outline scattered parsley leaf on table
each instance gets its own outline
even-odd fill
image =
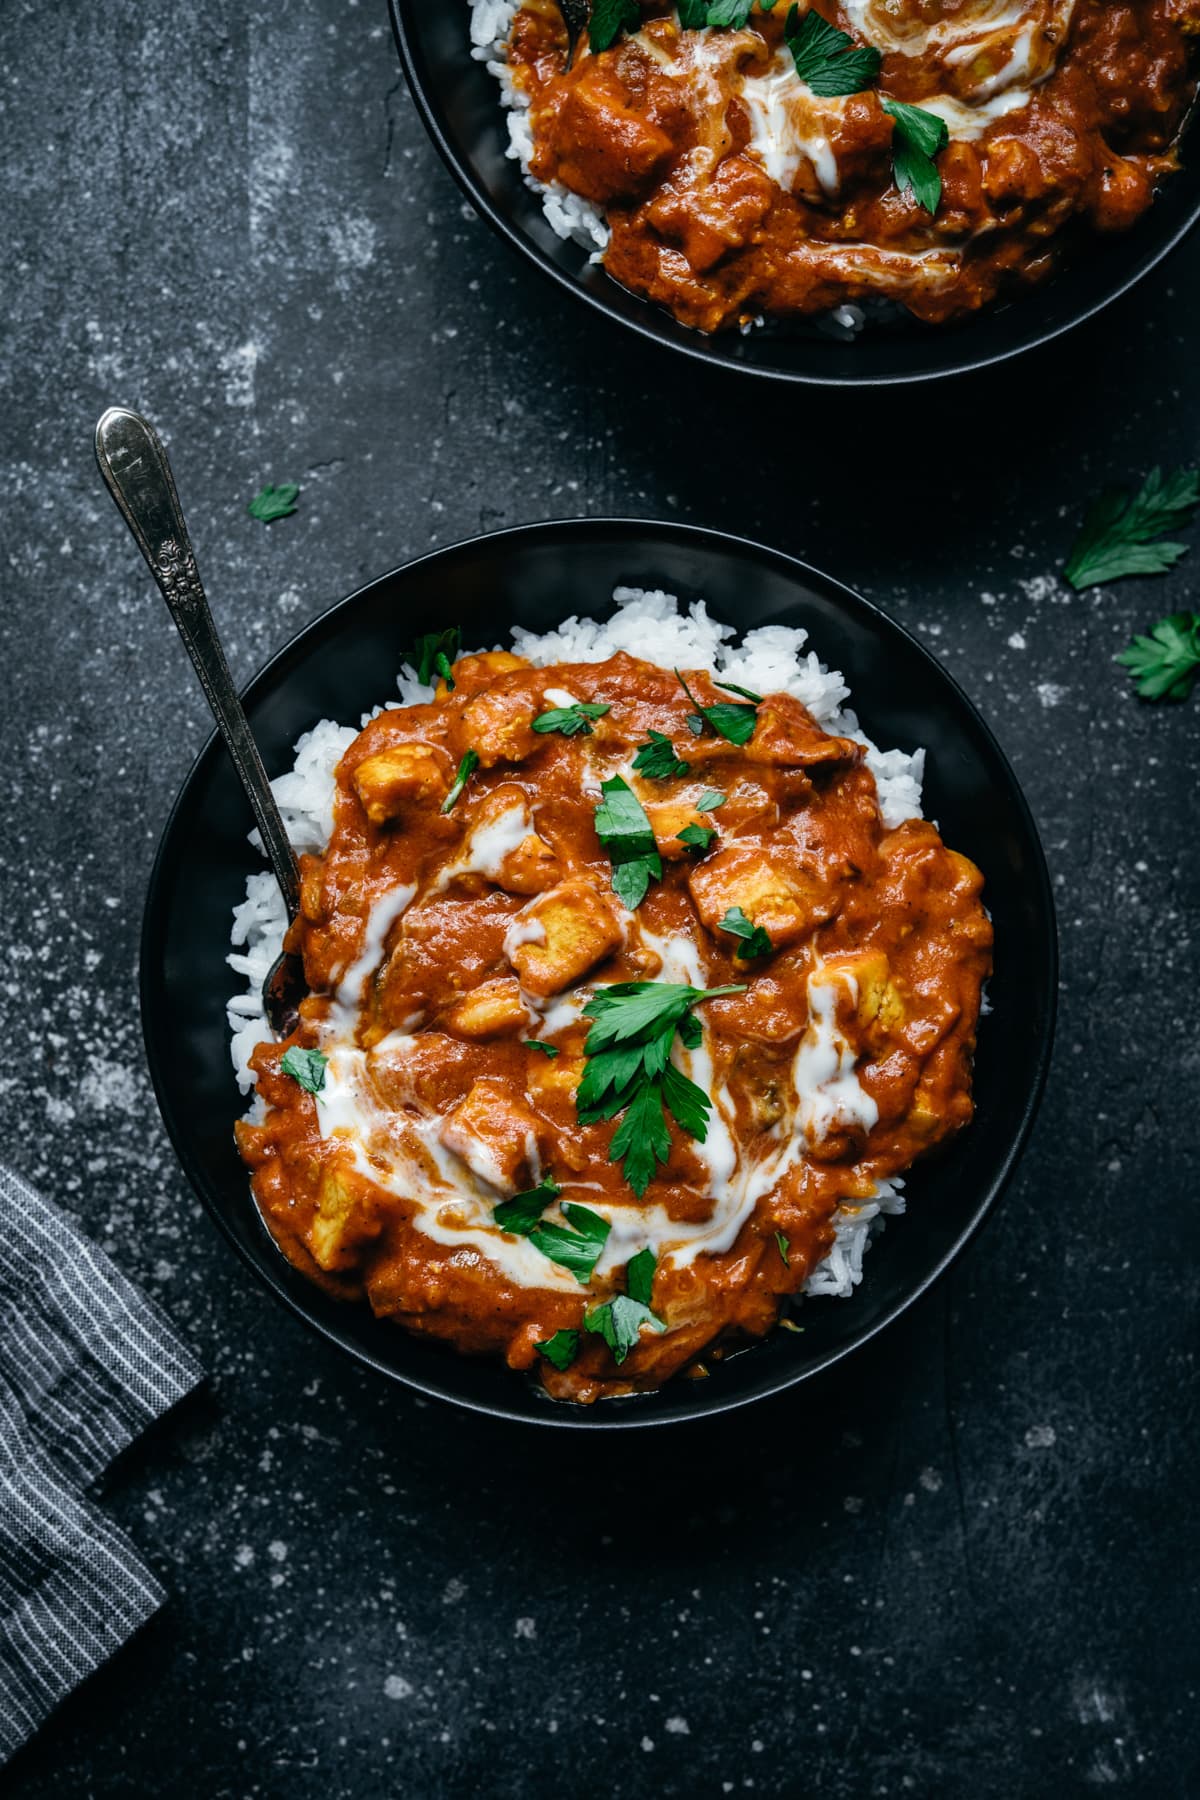
[[[710,706],[702,706],[695,698],[681,672],[676,668],[675,673],[686,695],[695,710],[687,718],[688,728],[697,736],[701,735],[706,725],[718,735],[737,746],[744,746],[753,735],[757,720],[756,705],[720,702]]]
[[[753,924],[741,907],[731,907],[720,922],[720,928],[741,940],[734,952],[736,958],[745,960],[771,954],[773,946],[769,935],[763,927]]]
[[[634,771],[650,779],[663,781],[686,776],[690,771],[690,765],[678,758],[671,740],[666,734],[650,729],[647,742],[638,747],[632,766]]]
[[[296,502],[301,490],[298,484],[286,483],[277,486],[265,485],[247,505],[247,512],[258,521],[268,523],[295,513],[297,509]]]
[[[564,1226],[551,1222],[538,1223],[527,1233],[530,1242],[550,1260],[568,1269],[582,1286],[588,1283],[605,1245],[611,1229],[610,1222],[581,1204],[564,1201],[561,1209],[568,1224]]]
[[[651,879],[661,880],[662,866],[649,819],[635,794],[622,777],[614,776],[600,785],[604,798],[595,809],[594,820],[597,833],[612,862],[612,887],[624,905],[632,912],[646,896]]]
[[[555,732],[567,737],[592,735],[592,722],[605,716],[612,710],[608,704],[576,702],[567,707],[551,709],[537,716],[532,723],[532,729],[542,735]]]
[[[280,1065],[282,1071],[293,1079],[307,1092],[316,1095],[322,1091],[328,1059],[323,1053],[316,1049],[303,1048],[293,1045],[285,1052]]]
[[[461,629],[455,626],[438,633],[428,634],[418,637],[412,650],[405,654],[404,661],[413,668],[420,685],[434,686],[434,675],[440,676],[451,690],[455,687],[451,666],[461,651]]]
[[[701,1034],[690,1010],[701,1001],[745,990],[741,984],[707,991],[680,984],[636,981],[597,989],[582,1011],[593,1021],[584,1048],[586,1067],[575,1096],[579,1123],[592,1124],[625,1113],[610,1143],[610,1160],[622,1163],[624,1176],[640,1199],[659,1165],[668,1161],[670,1138],[664,1111],[667,1107],[682,1129],[703,1143],[712,1103],[707,1094],[669,1062],[676,1029],[689,1047],[695,1048]]]
[[[640,8],[636,0],[592,0],[588,30],[589,46],[592,51],[598,53],[608,49],[623,30],[636,30],[640,23]]]
[[[627,1295],[618,1295],[589,1311],[584,1318],[584,1329],[603,1338],[618,1365],[622,1363],[628,1354],[636,1346],[642,1327],[648,1327],[660,1333],[665,1332],[667,1326],[650,1311],[649,1307]]]
[[[1160,574],[1173,567],[1187,551],[1188,546],[1172,541],[1151,541],[1188,524],[1200,500],[1200,470],[1181,468],[1164,476],[1157,466],[1133,495],[1112,491],[1103,494],[1090,508],[1066,566],[1065,577],[1077,591],[1129,575]]]
[[[902,193],[911,192],[919,205],[931,215],[936,213],[942,194],[942,180],[933,158],[950,142],[947,123],[933,112],[883,97],[880,105],[893,120],[892,163],[896,186]]]
[[[877,47],[856,45],[852,37],[831,24],[813,9],[800,15],[798,6],[792,4],[785,23],[785,43],[792,54],[797,74],[815,96],[832,97],[857,93],[870,86],[880,72],[882,57]]]
[[[692,822],[677,834],[679,841],[702,852],[708,852],[718,835],[715,829]]]
[[[565,1371],[575,1359],[578,1352],[580,1333],[575,1329],[558,1329],[549,1340],[535,1342],[535,1349],[559,1371]]]
[[[1200,669],[1200,612],[1179,612],[1160,620],[1147,635],[1136,635],[1127,649],[1114,659],[1128,669],[1141,698],[1152,701],[1163,700],[1182,701],[1188,698]]]
[[[451,811],[479,764],[479,753],[473,749],[469,749],[460,760],[453,783],[439,811],[445,814]]]
[[[493,1218],[503,1231],[527,1237],[537,1224],[548,1205],[560,1195],[561,1187],[551,1178],[546,1178],[535,1188],[518,1194],[497,1204],[493,1210]]]

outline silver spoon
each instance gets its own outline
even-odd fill
[[[100,472],[147,563],[187,649],[254,816],[291,923],[299,913],[300,870],[223,652],[199,575],[165,450],[154,428],[129,408],[113,407],[104,412],[96,428],[95,446]],[[298,1003],[308,990],[300,956],[284,951],[264,980],[263,999],[267,1021],[277,1036],[287,1036],[298,1024]]]

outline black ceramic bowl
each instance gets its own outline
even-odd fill
[[[853,343],[839,342],[811,326],[779,327],[709,337],[679,325],[667,312],[620,287],[580,246],[557,239],[543,217],[539,196],[526,185],[516,162],[507,156],[508,136],[496,81],[470,53],[468,0],[433,6],[425,0],[389,0],[394,32],[408,82],[433,141],[469,198],[494,228],[547,275],[597,311],[650,339],[713,366],[814,386],[872,386],[929,380],[982,368],[1049,341],[1103,309],[1156,266],[1200,217],[1200,164],[1186,166],[1168,180],[1150,212],[1128,233],[1092,245],[1050,282],[978,318],[951,326],[925,327],[905,314],[901,323],[869,328]]]
[[[584,1408],[550,1402],[532,1379],[418,1340],[358,1307],[329,1298],[287,1264],[259,1219],[232,1138],[232,1122],[244,1109],[230,1064],[224,1004],[235,983],[226,963],[231,908],[243,898],[246,874],[263,866],[246,842],[252,819],[225,752],[214,736],[196,760],[168,821],[150,880],[142,942],[141,989],[147,1055],[162,1113],[187,1175],[217,1223],[268,1288],[321,1333],[376,1370],[427,1393],[506,1417],[590,1429],[667,1422],[730,1408],[798,1382],[846,1354],[903,1311],[959,1253],[994,1203],[1030,1130],[1050,1051],[1056,987],[1056,943],[1051,893],[1035,827],[1007,761],[972,705],[928,652],[877,609],[835,581],[781,554],[714,532],[667,524],[578,521],[517,528],[441,550],[382,577],[319,617],[263,669],[245,692],[246,709],[269,771],[289,768],[294,740],[323,716],[351,723],[389,694],[403,651],[418,633],[458,621],[467,643],[495,642],[511,622],[545,630],[572,612],[603,616],[618,583],[666,588],[685,599],[704,597],[715,615],[744,629],[770,622],[804,625],[822,659],[845,672],[863,725],[880,744],[929,747],[925,806],[951,843],[982,866],[997,939],[991,1013],[980,1030],[976,1070],[977,1118],[943,1155],[917,1167],[909,1179],[910,1212],[880,1235],[854,1297],[806,1304],[803,1335],[778,1333],[715,1366],[708,1380],[671,1382],[659,1392]]]

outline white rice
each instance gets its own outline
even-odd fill
[[[517,626],[512,632],[513,650],[537,667],[560,662],[599,662],[622,650],[666,668],[702,668],[758,692],[786,691],[799,699],[826,730],[861,742],[876,783],[883,823],[890,829],[920,814],[924,751],[879,750],[859,728],[855,714],[845,706],[850,691],[840,672],[826,668],[806,645],[806,630],[778,625],[752,629],[738,646],[731,643],[736,631],[710,618],[704,601],[685,606],[663,591],[618,586],[613,596],[618,611],[606,621],[571,616],[556,630],[536,635]],[[229,965],[245,979],[246,988],[227,1003],[232,1056],[239,1087],[245,1095],[255,1087],[249,1060],[256,1046],[271,1035],[262,1007],[262,982],[280,950],[287,923],[282,897],[271,874],[249,875],[245,901],[234,909]],[[296,850],[321,851],[332,833],[336,767],[357,731],[324,719],[297,741],[294,768],[271,783]],[[904,1211],[902,1181],[881,1182],[872,1201],[838,1209],[834,1248],[809,1279],[805,1294],[846,1297],[861,1280],[863,1255],[885,1215]],[[407,669],[396,677],[401,706],[428,699],[429,690]],[[479,5],[503,11],[509,0],[479,0]],[[262,1113],[256,1096],[251,1117]],[[250,838],[261,849],[256,831]]]

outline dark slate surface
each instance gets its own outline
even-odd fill
[[[669,1794],[1195,1793],[1195,1490],[1197,706],[1141,708],[1109,659],[1133,629],[1194,598],[1194,571],[1077,598],[1057,578],[1074,523],[1097,483],[1194,456],[1200,381],[1190,332],[1200,244],[1066,347],[945,391],[836,399],[701,379],[593,326],[489,237],[438,164],[401,85],[380,0],[148,8],[7,0],[1,49],[5,237],[3,632],[4,1155],[66,1205],[169,1308],[213,1372],[210,1388],[129,1455],[102,1492],[172,1592],[164,1614],[60,1713],[8,1773],[17,1796],[182,1792],[208,1795]],[[488,1424],[410,1399],[345,1365],[256,1292],[186,1191],[158,1122],[141,1054],[134,983],[138,919],[154,841],[208,722],[177,641],[94,471],[89,440],[100,409],[117,399],[143,408],[163,428],[236,670],[244,676],[309,618],[364,579],[428,547],[504,523],[580,513],[641,513],[726,525],[811,558],[882,602],[934,648],[982,707],[1015,761],[1043,830],[1062,912],[1063,1010],[1049,1096],[1018,1179],[985,1237],[930,1300],[855,1361],[802,1393],[711,1427],[597,1445]],[[243,511],[262,481],[303,482],[299,514],[267,530]]]

